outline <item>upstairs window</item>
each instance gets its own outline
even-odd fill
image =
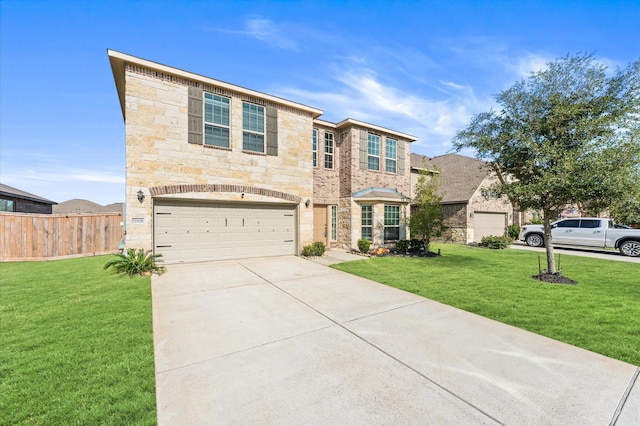
[[[318,131],[317,129],[313,129],[312,145],[313,155],[313,167],[317,167],[317,154],[318,146],[317,148],[318,136]]]
[[[369,170],[373,170],[380,171],[380,136],[372,134],[368,134],[367,166]]]
[[[391,173],[397,173],[397,140],[386,138],[386,166],[385,171]]]
[[[361,238],[372,242],[372,209],[372,205],[361,205]]]
[[[243,150],[264,153],[265,128],[265,111],[264,107],[255,104],[243,103]]]
[[[230,99],[225,97],[220,96],[209,93],[204,93],[204,144],[207,145],[230,148],[229,126],[230,120]]]
[[[324,140],[324,167],[328,169],[333,169],[334,165],[334,134],[326,132]]]
[[[399,240],[400,218],[400,206],[396,205],[384,205],[384,241],[386,242],[395,241]]]

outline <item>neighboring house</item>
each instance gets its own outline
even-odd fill
[[[483,236],[494,235],[504,235],[508,226],[518,220],[517,212],[505,197],[497,198],[490,189],[491,185],[497,182],[498,178],[495,173],[486,162],[457,154],[448,154],[431,158],[416,154],[411,154],[412,189],[414,189],[421,170],[426,170],[430,173],[439,173],[440,181],[440,191],[443,195],[442,203],[445,222],[449,228],[443,238],[454,242],[463,243],[480,242]]]
[[[320,120],[323,110],[110,50],[109,56],[125,124],[126,178],[125,220],[128,247],[152,249],[170,263],[275,255],[298,254],[305,245],[321,240],[332,246],[357,247],[357,240],[364,235],[380,245],[398,238],[405,232],[399,218],[408,204],[410,188],[409,145],[415,138],[405,134],[349,119],[336,124]]]
[[[16,212],[27,213],[52,214],[52,206],[57,203],[27,192],[0,183],[0,212]]]
[[[60,203],[53,207],[53,214],[83,214],[90,213],[88,214],[111,213],[123,213],[123,203],[113,203],[105,206],[83,199],[72,199]]]

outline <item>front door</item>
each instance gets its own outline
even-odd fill
[[[319,241],[323,242],[327,246],[327,237],[328,233],[327,224],[327,205],[319,205],[313,207],[314,217],[314,229],[313,234],[314,238],[314,242]]]

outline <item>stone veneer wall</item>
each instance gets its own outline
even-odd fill
[[[410,196],[411,185],[410,168],[410,143],[394,136],[389,136],[398,141],[398,145],[404,144],[404,174],[385,172],[385,143],[387,135],[374,130],[370,132],[381,136],[380,171],[374,171],[360,168],[360,134],[361,130],[367,131],[369,129],[351,126],[345,138],[343,149],[349,151],[350,155],[348,159],[351,175],[347,177],[348,181],[345,182],[345,178],[342,179],[341,189],[344,188],[341,196],[346,196],[346,192],[350,195],[361,190],[372,187],[376,187],[396,189],[407,196]]]
[[[314,190],[314,196],[313,200],[314,204],[333,205],[338,205],[340,190],[340,173],[342,169],[342,165],[340,161],[341,147],[339,141],[339,133],[334,129],[319,125],[313,125],[318,132],[318,137],[317,166],[313,168]],[[334,137],[334,148],[333,169],[325,169],[324,138],[326,132],[333,133]]]
[[[262,189],[243,195],[233,192],[202,192],[165,194],[157,195],[166,198],[188,198],[210,200],[248,202],[293,203],[298,199],[299,248],[313,241],[313,209],[305,207],[304,202],[313,197],[313,172],[311,152],[309,148],[312,131],[312,114],[287,108],[278,108],[278,157],[242,152],[242,94],[231,92],[231,149],[214,148],[188,143],[188,88],[182,81],[164,81],[154,77],[153,73],[142,73],[127,71],[126,76],[126,198],[127,244],[131,247],[152,249],[152,203],[150,189],[178,185],[241,185]],[[141,204],[137,199],[136,192],[141,189],[146,197]],[[291,195],[289,200],[286,196],[273,197],[269,190]],[[246,101],[260,103],[259,99],[253,98]]]
[[[443,234],[441,238],[442,240],[457,243],[466,244],[468,241],[468,217],[467,204],[463,203],[457,204],[446,204],[442,206],[443,215],[445,219],[445,224],[448,228]]]

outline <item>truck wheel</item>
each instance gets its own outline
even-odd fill
[[[525,241],[527,245],[534,247],[541,247],[544,245],[544,241],[542,236],[538,234],[531,234],[526,236]]]
[[[626,241],[619,246],[619,250],[622,255],[633,257],[637,257],[640,256],[640,241],[629,240],[631,241]]]

